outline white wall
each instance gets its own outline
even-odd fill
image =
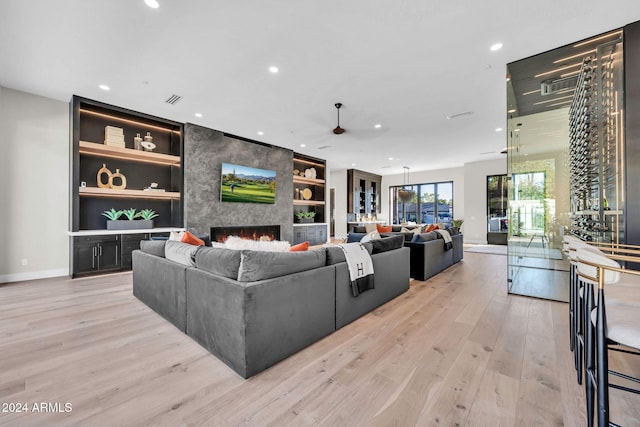
[[[335,230],[334,234],[337,238],[347,235],[347,206],[348,202],[347,198],[347,172],[345,168],[341,170],[330,171],[329,178],[329,187],[335,189]],[[330,200],[328,196],[327,196],[326,200]]]
[[[464,219],[463,229],[465,243],[472,243],[487,244],[487,208],[486,189],[487,175],[507,174],[507,161],[506,156],[502,159],[493,160],[478,162],[466,163],[464,166],[464,174],[465,188],[464,197],[466,209]]]
[[[3,226],[3,235],[0,241],[0,283],[66,275],[69,271],[69,238],[67,234],[69,210],[69,107],[66,103],[6,88],[0,86],[0,198],[2,205],[0,212],[0,222]]]

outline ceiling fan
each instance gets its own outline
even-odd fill
[[[342,106],[342,104],[340,103],[336,103],[335,106],[337,110],[337,127],[333,129],[333,133],[337,135],[339,135],[345,132],[345,129],[340,127],[340,123],[339,119],[340,115],[339,116],[340,109]]]

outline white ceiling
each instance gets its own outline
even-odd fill
[[[142,0],[0,0],[0,85],[68,102],[73,94],[183,122],[194,123],[327,159],[330,167],[340,169],[353,167],[384,175],[400,173],[405,165],[414,171],[455,167],[468,162],[505,157],[498,152],[506,146],[506,133],[494,131],[499,127],[506,128],[505,64],[640,20],[640,0],[542,0],[522,2],[511,0],[458,0],[439,2],[419,0],[281,1],[159,0],[160,8],[151,10]],[[336,124],[335,102],[342,102],[340,125],[348,131],[340,136],[331,133]],[[185,97],[172,106],[163,102],[173,93]],[[505,46],[494,53],[488,48],[498,41]],[[449,120],[445,117],[470,111],[474,113]],[[272,64],[280,68],[278,75],[267,71]],[[109,93],[99,89],[98,84],[110,85]]]

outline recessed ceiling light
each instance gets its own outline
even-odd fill
[[[203,115],[200,113],[195,113],[195,115],[194,113],[195,117],[201,118]]]
[[[258,131],[257,134],[262,136],[263,134],[264,136],[264,132],[262,131]]]
[[[110,87],[104,84],[100,84],[99,87],[101,89],[105,91],[109,91],[110,89]]]
[[[503,46],[503,44],[501,43],[494,43],[490,48],[491,51],[495,51],[500,50]]]
[[[155,9],[159,7],[159,2],[158,4],[157,0],[145,0],[145,4],[151,8],[153,8]]]
[[[356,163],[352,163],[351,166],[356,166]]]
[[[381,128],[381,124],[376,124],[375,123],[374,128],[378,129]]]
[[[275,66],[270,66],[269,69],[270,72],[273,73],[277,73],[279,72],[279,68]]]
[[[300,147],[304,147],[302,148],[306,147],[306,144],[300,144]]]
[[[504,129],[500,127],[499,127],[495,129],[496,132],[500,132]]]
[[[509,108],[508,113],[515,113],[516,111],[516,109],[510,109]]]
[[[390,160],[390,161],[394,159],[393,157],[389,157],[388,160]]]

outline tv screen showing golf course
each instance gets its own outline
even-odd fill
[[[276,172],[262,169],[226,163],[222,163],[221,174],[221,201],[226,202],[258,203],[275,204],[276,177]]]

